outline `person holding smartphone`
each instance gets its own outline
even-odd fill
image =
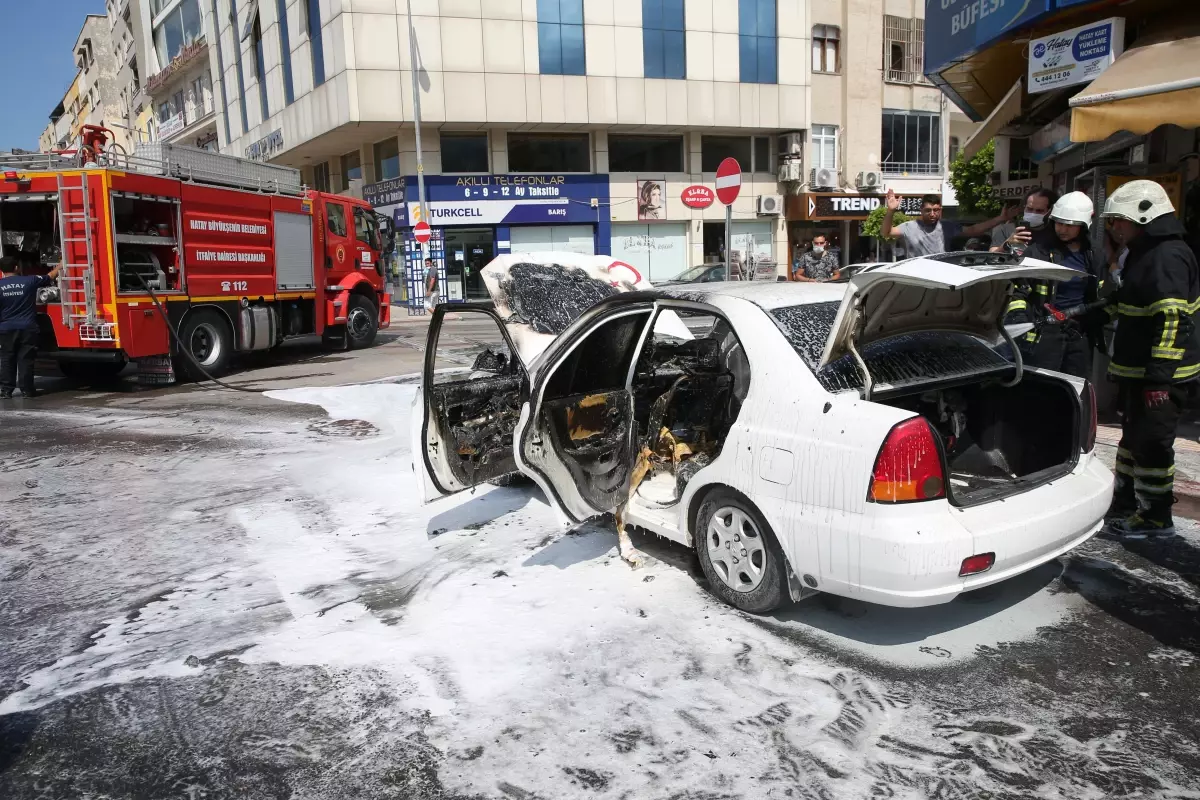
[[[1021,255],[1035,238],[1042,235],[1050,236],[1054,233],[1047,223],[1048,217],[1059,196],[1051,189],[1039,188],[1027,195],[1021,217],[1014,221],[999,225],[992,229],[992,241],[991,252],[1005,252]],[[1015,216],[1015,210],[1006,209],[1005,214],[1010,217]]]

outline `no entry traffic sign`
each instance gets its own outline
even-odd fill
[[[413,234],[414,238],[418,243],[423,244],[427,243],[431,237],[431,229],[427,222],[421,220],[413,227]]]
[[[739,196],[742,180],[742,174],[740,166],[736,159],[730,157],[723,160],[717,169],[715,182],[717,198],[721,203],[728,206],[733,204]]]

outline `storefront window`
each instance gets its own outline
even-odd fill
[[[677,173],[685,171],[683,165],[683,136],[627,136],[610,134],[608,138],[609,172],[636,172]]]
[[[374,144],[374,154],[376,169],[376,180],[385,180],[400,177],[400,167],[398,145],[398,141],[395,136]]]
[[[488,133],[469,134],[441,133],[440,138],[442,173],[489,173],[488,144]]]
[[[509,133],[508,138],[509,166],[512,172],[589,172],[591,168],[589,134],[521,134]]]

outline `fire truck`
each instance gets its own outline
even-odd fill
[[[42,273],[61,263],[57,286],[41,290],[39,297],[42,355],[55,358],[66,376],[89,382],[115,376],[130,362],[136,363],[140,380],[151,383],[201,379],[226,373],[237,353],[272,349],[291,337],[318,334],[329,347],[347,349],[367,347],[390,321],[380,222],[369,205],[358,199],[306,190],[297,170],[169,144],[139,145],[133,154],[106,148],[109,132],[89,125],[75,151],[0,156],[0,239],[4,254],[18,257],[26,274]]]

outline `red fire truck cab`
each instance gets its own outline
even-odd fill
[[[0,239],[4,254],[19,257],[27,274],[62,265],[57,287],[41,290],[42,354],[57,359],[66,375],[92,381],[117,374],[132,360],[144,382],[169,382],[177,375],[196,380],[225,373],[236,353],[274,348],[290,337],[319,334],[330,347],[365,348],[391,323],[379,224],[371,207],[361,200],[306,190],[296,170],[188,148],[154,144],[139,146],[135,156],[82,147],[78,152],[0,157]]]

